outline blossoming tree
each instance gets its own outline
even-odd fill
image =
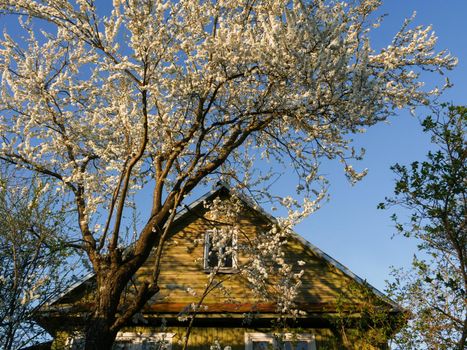
[[[412,28],[408,20],[391,44],[377,53],[370,44],[369,30],[380,22],[373,19],[380,0],[363,0],[350,3],[315,0],[224,1],[114,0],[111,14],[101,18],[92,0],[0,0],[0,10],[3,15],[18,15],[25,35],[21,38],[5,32],[0,43],[0,134],[0,158],[16,165],[55,179],[60,190],[71,193],[76,209],[82,245],[95,272],[98,286],[95,305],[86,333],[86,349],[109,349],[119,329],[159,290],[156,265],[153,280],[142,285],[132,303],[122,306],[120,296],[131,277],[145,261],[152,249],[161,255],[168,229],[183,198],[210,181],[219,179],[245,190],[267,195],[261,188],[273,178],[271,174],[255,172],[255,159],[269,161],[274,165],[290,161],[297,176],[296,196],[284,198],[269,195],[269,199],[284,204],[290,215],[280,222],[290,225],[314,210],[323,193],[315,194],[319,160],[323,157],[340,159],[352,181],[363,177],[348,164],[348,159],[356,156],[346,136],[385,119],[395,108],[426,103],[438,90],[426,91],[419,79],[419,69],[438,71],[452,68],[456,61],[447,52],[434,52],[436,39],[429,26]],[[127,210],[134,205],[131,195],[142,190],[151,193],[152,206],[139,209],[147,218],[135,234],[133,248],[124,252],[125,238],[123,227]]]

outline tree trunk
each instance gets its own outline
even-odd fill
[[[85,344],[84,350],[111,350],[116,337],[117,332],[111,331],[108,321],[105,316],[101,317],[96,317],[89,321],[86,331]]]
[[[111,350],[118,330],[112,327],[114,323],[122,291],[127,281],[117,277],[117,274],[110,272],[104,274],[102,269],[97,276],[97,286],[95,300],[95,308],[93,313],[89,320],[87,320],[85,327],[85,350]]]
[[[155,283],[149,285],[145,284],[140,285],[136,294],[131,297],[135,300],[127,301],[124,306],[120,304],[122,295],[127,285],[138,269],[146,260],[154,246],[154,237],[146,234],[146,240],[142,244],[144,245],[138,255],[122,263],[122,253],[118,248],[103,258],[94,260],[94,266],[96,277],[96,291],[94,309],[92,314],[85,324],[85,350],[111,350],[117,334],[120,329],[130,320],[134,313],[139,311],[150,298],[158,292],[159,288]],[[144,229],[142,235],[147,231],[152,234],[152,227],[160,225],[164,225],[166,218],[163,216],[163,220],[155,221]]]

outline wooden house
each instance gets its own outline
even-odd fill
[[[396,331],[402,311],[398,306],[335,260],[295,233],[291,233],[281,242],[284,260],[292,266],[291,271],[273,273],[277,264],[272,261],[261,290],[244,270],[251,264],[253,250],[244,249],[275,225],[275,219],[251,203],[248,198],[233,194],[226,186],[220,186],[185,208],[177,216],[165,249],[159,281],[160,291],[145,307],[117,336],[116,349],[182,349],[188,333],[188,349],[211,349],[252,350],[273,348],[305,350],[344,349],[386,349],[387,337]],[[94,284],[93,274],[71,287],[56,300],[43,309],[36,320],[54,336],[53,349],[79,349],[81,336],[79,331],[85,321],[87,308],[92,300]],[[219,262],[219,246],[214,250],[211,235],[221,220],[213,215],[210,204],[215,202],[228,205],[236,203],[235,217],[228,218],[239,228],[224,244],[228,246]],[[287,275],[299,277],[300,282],[293,285],[295,293],[287,312],[283,312],[284,283],[293,283],[285,280]],[[151,272],[151,257],[135,277],[135,283]],[[215,287],[207,291],[210,282]],[[132,297],[130,289],[126,297]]]

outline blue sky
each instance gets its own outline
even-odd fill
[[[395,231],[389,216],[396,210],[376,210],[377,204],[393,193],[394,177],[389,167],[395,163],[408,164],[415,160],[422,160],[431,146],[428,135],[423,134],[417,120],[406,111],[402,110],[386,124],[381,124],[369,129],[367,133],[354,137],[356,144],[366,148],[366,154],[364,160],[358,163],[359,168],[368,168],[369,172],[365,179],[353,187],[346,180],[339,165],[330,165],[325,169],[330,179],[330,201],[314,214],[296,228],[297,232],[379,289],[384,290],[385,280],[389,278],[389,266],[408,266],[416,249],[416,243],[403,237],[391,238]],[[388,45],[392,34],[396,33],[405,17],[409,17],[416,11],[415,24],[431,24],[438,37],[438,49],[447,49],[459,59],[458,66],[446,75],[455,85],[441,97],[441,101],[462,105],[467,103],[467,23],[465,19],[467,12],[467,0],[385,0],[380,12],[388,14],[381,26],[373,34],[375,47]],[[427,114],[420,109],[417,114],[421,117]],[[431,84],[435,83],[429,76],[425,78]]]

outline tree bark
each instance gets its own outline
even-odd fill
[[[117,330],[112,330],[112,325],[114,321],[120,294],[115,293],[115,290],[111,290],[114,281],[108,281],[107,286],[103,286],[98,282],[97,286],[96,307],[91,317],[87,320],[85,328],[85,350],[109,350],[111,349],[117,335]]]
[[[108,321],[108,316],[104,315],[98,315],[97,312],[89,322],[86,329],[85,344],[84,350],[111,350],[116,337],[117,331],[112,331]]]
[[[466,348],[467,332],[467,315],[464,319],[463,327],[460,340],[459,339],[458,348],[459,350],[463,350]]]
[[[104,271],[102,269],[96,274],[97,280],[97,285],[95,299],[95,306],[94,311],[86,323],[85,328],[85,350],[111,350],[117,334],[118,330],[112,327],[115,321],[121,294],[127,282],[127,281],[121,278],[111,269]]]
[[[120,252],[117,252],[115,256],[108,255],[106,258],[98,260],[98,265],[96,271],[96,285],[93,311],[87,320],[84,328],[85,332],[85,350],[111,350],[118,331],[130,320],[134,313],[139,311],[152,296],[157,293],[159,289],[155,283],[139,285],[136,295],[134,295],[132,300],[122,304],[121,299],[123,293],[131,278],[146,259],[151,249],[149,249],[140,256],[136,265],[129,262],[122,264]]]

